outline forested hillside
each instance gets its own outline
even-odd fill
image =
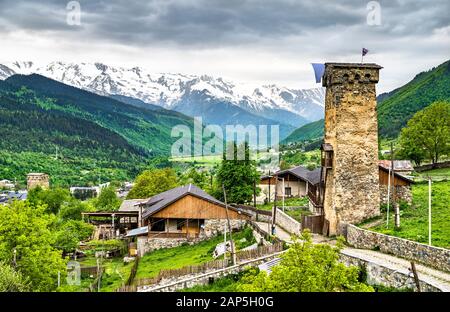
[[[320,120],[307,124],[295,130],[281,143],[285,143],[283,144],[298,142],[314,140],[323,137],[324,131],[324,119],[320,119]]]
[[[45,172],[51,175],[53,185],[84,185],[114,180],[133,179],[140,171],[158,161],[158,155],[165,153],[170,149],[171,142],[169,125],[181,123],[189,124],[191,120],[181,114],[160,110],[154,112],[133,107],[114,100],[69,87],[37,75],[31,76],[15,76],[5,81],[0,81],[0,121],[2,138],[0,142],[0,177],[24,183],[28,172]]]
[[[17,90],[23,87],[34,92],[36,98],[40,99],[44,108],[52,112],[61,111],[73,116],[94,122],[118,134],[124,138],[132,145],[154,155],[163,154],[168,155],[172,144],[176,140],[170,134],[173,126],[181,124],[191,126],[192,122],[191,118],[179,113],[163,109],[157,110],[151,110],[137,107],[106,97],[101,96],[63,84],[39,75],[33,74],[28,76],[20,75],[11,76],[5,82]]]
[[[415,113],[423,109],[432,103],[438,100],[450,100],[450,61],[448,61],[429,71],[420,73],[411,81],[407,84],[393,91],[386,94],[381,94],[378,98],[378,110],[379,132],[380,136],[385,137],[397,137],[402,129]]]

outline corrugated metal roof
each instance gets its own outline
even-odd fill
[[[128,231],[126,237],[131,237],[136,236],[143,235],[148,233],[148,226],[144,226],[142,227],[141,227]]]
[[[130,211],[139,211],[139,204],[148,200],[149,199],[131,199],[129,200],[124,200],[121,205],[119,209],[119,211],[127,212]]]
[[[394,160],[394,171],[413,171],[414,169],[413,165],[412,165],[411,161],[407,160]],[[379,166],[381,166],[389,170],[391,167],[391,160],[379,160]]]

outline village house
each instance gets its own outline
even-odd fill
[[[272,201],[275,199],[280,200],[284,197],[285,199],[295,197],[297,198],[306,196],[308,193],[308,188],[311,183],[309,183],[315,179],[317,174],[317,170],[312,171],[302,166],[298,166],[287,169],[278,171],[271,175],[262,176],[258,186],[261,190],[260,196],[257,199],[258,202],[263,202]]]
[[[146,199],[133,199],[131,200],[124,200],[121,205],[118,211],[87,212],[82,214],[84,220],[89,223],[95,225],[93,239],[105,239],[122,238],[126,236],[126,234],[142,225],[142,207],[138,205]]]
[[[27,198],[27,191],[10,191],[6,192],[0,193],[0,204],[6,204],[10,203],[15,200],[26,200]]]
[[[380,194],[380,204],[387,204],[388,200],[388,185],[395,188],[395,194],[391,188],[390,195],[390,202],[392,203],[394,199],[394,193],[396,201],[404,201],[411,204],[412,200],[411,183],[412,185],[413,181],[409,174],[411,174],[414,169],[412,166],[411,162],[402,160],[394,160],[394,170],[392,175],[392,162],[388,160],[379,160],[379,172]]]
[[[12,181],[5,179],[1,180],[0,181],[0,189],[13,189],[15,188],[15,184]]]
[[[321,185],[322,168],[326,168],[325,162],[327,150],[327,146],[322,147],[323,160],[322,166],[313,170],[309,170],[303,166],[299,166],[285,170],[278,171],[271,175],[262,176],[259,185],[262,191],[258,201],[267,201],[270,193],[271,202],[275,199],[275,189],[276,191],[276,199],[280,200],[285,196],[284,198],[309,196],[309,210],[316,214],[323,214],[323,188]],[[380,200],[382,205],[387,203],[387,194],[388,184],[395,187],[395,195],[397,200],[411,203],[412,199],[411,188],[413,181],[410,175],[414,169],[410,161],[404,160],[394,160],[394,178],[392,178],[391,161],[387,160],[379,160],[379,167]],[[391,203],[393,199],[393,191],[391,189]],[[391,172],[391,176],[389,179],[389,172]],[[284,180],[284,190],[283,187],[283,178]]]
[[[133,230],[128,232],[127,237],[131,238],[137,245],[137,249],[140,255],[151,250],[168,247],[174,247],[186,243],[192,243],[209,238],[223,232],[229,219],[232,230],[242,228],[250,218],[249,214],[237,208],[229,206],[227,211],[224,203],[216,199],[195,185],[190,184],[185,186],[181,186],[156,195],[138,205],[142,210],[142,226]]]

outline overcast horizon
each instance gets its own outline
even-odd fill
[[[156,73],[162,72],[194,74],[198,75],[205,74],[239,82],[274,84],[297,89],[317,87],[310,62],[361,62],[361,47],[370,49],[363,62],[377,63],[383,67],[377,93],[390,91],[408,82],[418,73],[439,65],[450,58],[450,25],[449,20],[450,2],[446,0],[422,1],[378,1],[380,10],[366,1],[346,0],[330,3],[324,0],[304,1],[233,1],[196,0],[188,1],[158,0],[149,2],[112,0],[105,2],[100,0],[78,1],[81,7],[80,25],[71,25],[67,21],[67,14],[75,13],[76,7],[66,8],[69,1],[49,0],[36,2],[30,1],[0,0],[0,39],[2,46],[0,53],[0,64],[15,61],[32,61],[43,64],[53,61],[76,62],[100,62],[114,66],[129,67],[140,66]]]

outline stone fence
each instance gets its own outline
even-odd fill
[[[279,209],[278,208],[276,212],[275,223],[286,231],[291,234],[300,234],[301,232],[301,223],[296,220]]]
[[[365,269],[367,276],[366,282],[370,285],[383,285],[388,287],[413,289],[417,291],[415,282],[409,271],[407,269],[395,270],[378,263],[371,261],[362,259],[349,253],[345,249],[341,251],[339,261],[343,263],[347,266],[358,266]],[[432,281],[428,281],[420,276],[419,277],[419,284],[422,292],[438,292],[447,291],[447,289],[443,289],[436,285]]]
[[[198,285],[205,285],[219,278],[232,274],[236,274],[250,267],[258,266],[258,265],[278,257],[286,251],[276,252],[276,253],[260,257],[256,259],[246,261],[229,267],[200,274],[194,274],[186,276],[177,277],[163,281],[159,285],[137,287],[137,292],[173,292],[181,289],[188,288]]]
[[[446,162],[442,162],[434,164],[430,164],[414,167],[414,170],[418,172],[426,171],[428,170],[442,168],[450,168],[450,161],[444,161]]]
[[[412,241],[405,239],[387,235],[359,228],[353,225],[347,225],[347,242],[351,245],[357,248],[368,249],[379,249],[381,252],[394,255],[406,259],[416,261],[437,269],[450,272],[450,250],[445,248],[435,247]]]

